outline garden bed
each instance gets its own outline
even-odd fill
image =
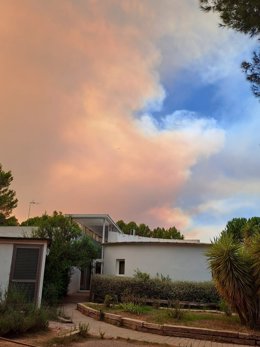
[[[260,332],[249,330],[240,325],[238,318],[236,316],[228,317],[222,314],[206,312],[185,311],[181,310],[182,318],[174,317],[174,309],[170,310],[164,309],[156,309],[145,305],[140,312],[133,313],[127,312],[119,306],[116,306],[108,308],[103,305],[89,303],[87,304],[78,304],[78,310],[87,315],[95,319],[101,320],[119,326],[141,331],[164,335],[184,337],[223,342],[260,346]]]

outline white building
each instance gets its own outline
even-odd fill
[[[211,275],[208,269],[205,253],[210,245],[193,240],[177,240],[161,239],[118,234],[112,231],[109,235],[108,242],[103,245],[104,249],[104,274],[111,275],[118,275],[133,276],[137,268],[142,272],[149,273],[152,278],[158,275],[169,276],[172,280],[183,281],[206,281],[211,279]]]
[[[0,294],[3,295],[13,283],[17,288],[23,288],[28,296],[35,301],[35,302],[39,307],[41,303],[43,281],[46,255],[48,243],[47,239],[35,239],[31,237],[32,227],[0,227]]]
[[[87,269],[84,271],[74,270],[69,290],[70,294],[79,290],[89,289],[91,272],[101,273],[106,275],[129,276],[133,276],[136,270],[143,272],[149,273],[152,278],[158,275],[169,276],[172,280],[195,281],[206,281],[211,280],[211,273],[208,267],[206,256],[205,254],[211,244],[201,243],[197,240],[179,240],[150,238],[124,234],[109,215],[103,214],[93,215],[70,215],[72,219],[78,223],[84,232],[102,244],[102,248],[101,259],[97,259],[94,269]]]

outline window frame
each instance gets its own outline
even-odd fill
[[[125,259],[116,259],[116,270],[117,270],[116,272],[118,276],[125,276]],[[122,265],[123,267],[123,273],[120,272],[121,268]]]
[[[36,303],[38,299],[39,288],[40,282],[40,278],[42,265],[43,249],[43,245],[35,244],[14,244],[13,247],[13,252],[12,256],[11,269],[9,279],[9,288],[14,283],[34,283],[35,285],[33,298],[33,302]],[[14,279],[14,274],[16,262],[17,250],[20,249],[33,249],[39,249],[37,268],[36,272],[35,279]]]

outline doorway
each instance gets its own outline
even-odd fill
[[[80,282],[80,290],[88,290],[90,289],[91,273],[91,263],[87,268],[83,269],[81,269]]]

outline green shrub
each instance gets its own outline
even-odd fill
[[[220,310],[226,314],[226,316],[231,316],[232,314],[232,310],[230,306],[231,305],[228,305],[226,301],[222,299],[221,298],[220,305]]]
[[[151,307],[138,305],[130,302],[128,303],[124,303],[120,304],[120,308],[125,312],[127,312],[139,315],[142,314],[143,314],[151,310]]]
[[[105,296],[104,302],[104,306],[108,308],[117,303],[118,301],[117,302],[117,298],[114,294],[114,296],[107,294]]]
[[[146,273],[147,272],[142,272],[137,268],[134,272],[134,278],[141,279],[139,280],[143,280],[145,281],[150,279],[150,274]]]
[[[177,300],[182,301],[202,303],[218,303],[220,299],[218,294],[214,286],[213,282],[201,282],[163,281],[157,278],[153,279],[144,279],[137,278],[123,277],[100,275],[92,277],[91,290],[91,296],[93,301],[98,302],[104,302],[105,295],[117,296],[119,302],[132,302],[136,303],[136,298],[140,298],[140,292],[143,299],[158,299],[162,300],[175,301]],[[128,301],[126,299],[128,295]]]
[[[26,313],[22,311],[7,310],[3,314],[1,311],[0,318],[0,336],[11,334],[15,334],[15,335],[24,333],[28,331],[34,331],[45,330],[48,326],[48,316],[46,310],[42,309],[35,309]]]
[[[142,305],[146,303],[146,296],[134,295],[127,287],[123,292],[121,296],[121,302],[124,303],[133,303],[137,305]]]
[[[1,299],[0,304],[0,336],[11,334],[15,334],[15,335],[27,332],[28,331],[34,331],[43,330],[48,327],[48,310],[43,308],[39,309],[33,304],[28,302],[27,296],[20,292],[13,288],[13,289],[8,291]]]
[[[85,339],[89,334],[89,323],[79,323],[79,332],[80,336],[84,337]]]
[[[174,305],[174,308],[169,309],[167,312],[169,317],[177,320],[182,320],[184,316],[184,312],[185,311],[181,310],[180,306],[180,302],[178,301],[176,301]]]

